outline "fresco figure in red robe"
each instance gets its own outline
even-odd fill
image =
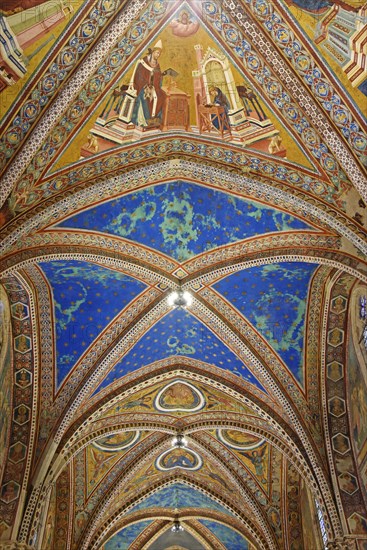
[[[137,96],[132,116],[132,121],[135,125],[145,127],[158,127],[161,122],[163,108],[166,99],[166,95],[162,88],[162,77],[166,74],[161,72],[160,66],[158,61],[162,50],[162,42],[159,40],[153,48],[148,50],[148,55],[138,61],[134,72],[133,83]]]

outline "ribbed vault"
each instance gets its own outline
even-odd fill
[[[10,0],[1,11],[0,39],[6,44],[0,65],[0,99],[4,106],[0,139],[1,200],[0,359],[1,411],[0,450],[0,546],[7,549],[68,550],[195,550],[283,550],[364,550],[367,540],[366,341],[366,169],[365,96],[363,28],[367,23],[367,10],[357,1],[174,1],[76,0],[55,5],[41,0]]]

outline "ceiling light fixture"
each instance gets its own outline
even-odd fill
[[[171,307],[176,307],[186,309],[186,308],[191,306],[192,302],[192,296],[189,292],[185,290],[180,289],[177,291],[173,291],[168,297],[168,305]]]
[[[181,525],[179,520],[177,519],[175,519],[171,528],[171,531],[176,533],[184,531],[184,527]]]
[[[172,447],[175,447],[182,448],[187,446],[187,441],[183,434],[182,433],[178,433],[177,435],[173,437],[172,442]]]

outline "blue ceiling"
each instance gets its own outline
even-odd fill
[[[220,523],[213,520],[206,520],[200,519],[199,521],[213,533],[219,540],[224,546],[228,550],[248,550],[248,542],[241,534],[225,525]]]
[[[210,330],[187,311],[180,309],[173,309],[149,330],[129,352],[110,372],[102,382],[97,391],[113,382],[128,373],[153,362],[173,356],[184,356],[202,361],[233,372],[265,391],[259,382],[233,352]]]
[[[248,541],[238,532],[223,524],[213,520],[208,520],[200,519],[199,521],[214,534],[227,550],[248,550]],[[114,535],[104,546],[105,550],[128,550],[129,547],[151,522],[151,520],[145,520],[128,526]],[[165,488],[157,494],[168,500],[165,497],[167,492]],[[197,496],[198,494],[194,489],[195,502],[202,501],[200,493],[200,500]],[[184,487],[185,492],[186,487],[177,483],[175,490],[180,490]],[[204,506],[212,508],[212,502],[210,498],[209,506]]]
[[[263,337],[267,339],[270,344],[283,360],[296,379],[302,385],[304,381],[303,364],[303,346],[304,326],[310,280],[319,265],[300,262],[284,262],[280,263],[254,267],[234,273],[214,284],[214,288],[238,309],[255,327]]]
[[[205,494],[193,488],[181,483],[175,483],[149,496],[140,503],[133,507],[131,511],[136,511],[153,507],[174,508],[183,508],[187,507],[194,508],[205,508],[219,511],[231,515],[231,512]]]
[[[125,306],[147,287],[143,283],[126,275],[96,264],[75,260],[46,262],[39,264],[48,280],[53,294],[56,336],[57,365],[56,386],[58,387],[87,348]],[[283,360],[298,382],[303,385],[303,336],[309,283],[318,265],[299,262],[292,263],[285,262],[255,267],[231,274],[212,286],[240,311],[268,341]],[[219,338],[186,310],[174,309],[151,328],[106,377],[98,389],[105,387],[122,376],[153,362],[173,356],[185,356],[204,361],[237,374],[264,391],[261,384],[239,359]]]
[[[146,520],[128,526],[117,533],[104,545],[104,550],[127,550],[134,541],[147,526],[151,524],[151,520]]]
[[[64,220],[57,227],[81,229],[117,235],[155,249],[180,262],[185,261],[203,252],[256,235],[279,231],[313,229],[308,224],[283,212],[253,201],[243,199],[218,191],[195,184],[179,181],[153,186],[144,189],[107,202]]]
[[[56,384],[58,388],[78,359],[98,335],[128,303],[144,290],[145,284],[121,273],[89,262],[71,260],[69,261],[54,261],[47,263],[43,262],[39,264],[48,280],[53,295],[56,339],[57,368],[56,377]]]

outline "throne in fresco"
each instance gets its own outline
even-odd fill
[[[195,65],[195,54],[197,69],[192,71],[194,92],[192,105],[196,114],[196,126],[191,126],[190,115],[190,99],[193,93],[178,89],[175,81],[169,80],[166,85],[161,87],[166,96],[161,119],[153,124],[139,126],[132,122],[134,109],[137,99],[133,78],[113,89],[103,110],[90,130],[90,136],[81,151],[81,157],[87,157],[111,148],[111,143],[120,144],[137,141],[145,135],[153,135],[172,130],[197,132],[202,135],[209,135],[224,140],[255,148],[260,151],[282,157],[286,157],[286,151],[282,145],[279,132],[267,116],[255,93],[242,79],[236,83],[230,63],[225,54],[220,53],[210,46],[204,52],[202,45],[196,45],[191,53],[191,66]]]
[[[196,108],[199,134],[216,131],[220,135],[222,139],[226,138],[231,139],[231,131],[227,113],[225,107],[221,105],[203,104],[199,93],[196,98]]]
[[[257,109],[249,109],[248,104],[244,102],[236,84],[228,58],[223,54],[209,46],[204,54],[202,45],[196,45],[195,49],[198,68],[192,72],[194,84],[194,92],[196,100],[196,116],[199,133],[214,133],[216,125],[207,123],[210,119],[210,111],[213,107],[211,90],[215,89],[222,99],[214,102],[214,105],[222,104],[226,112],[226,117],[228,121],[228,129],[224,123],[220,133],[222,138],[228,136],[233,140],[249,144],[272,137],[278,133],[272,123],[266,116],[258,102],[256,104]]]
[[[166,100],[163,111],[161,123],[156,125],[144,128],[138,127],[131,122],[132,115],[136,99],[136,92],[131,83],[129,86],[123,85],[113,91],[103,111],[90,132],[95,141],[90,140],[82,147],[81,154],[82,157],[87,157],[92,154],[111,148],[111,142],[119,144],[139,140],[143,134],[156,134],[164,131],[175,130],[190,131],[190,116],[189,103],[190,95],[176,87],[174,82],[167,86],[161,86],[166,94]],[[96,145],[93,149],[91,143]]]
[[[90,133],[98,142],[98,152],[110,148],[112,142],[120,144],[141,139],[144,134],[156,134],[162,131],[177,130],[190,131],[190,112],[189,105],[190,95],[178,88],[174,80],[169,79],[168,84],[161,87],[167,97],[162,111],[161,122],[143,127],[135,125],[132,121],[134,108],[137,98],[137,94],[132,79],[128,85],[123,84],[113,90],[108,101]],[[96,152],[91,149],[90,145],[87,143],[82,147],[81,156],[86,157]]]

